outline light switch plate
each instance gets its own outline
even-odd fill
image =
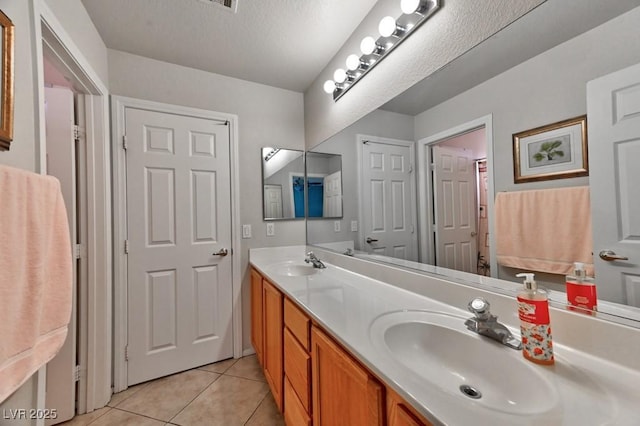
[[[357,220],[352,220],[351,223],[351,231],[353,232],[357,232],[358,230],[358,224]]]
[[[340,232],[341,228],[341,224],[340,221],[334,221],[334,232]]]
[[[242,237],[243,239],[247,239],[251,238],[252,234],[251,225],[249,224],[245,224],[243,225],[242,226]]]
[[[266,230],[267,237],[268,236],[274,236],[275,234],[275,224],[273,223],[267,223]]]

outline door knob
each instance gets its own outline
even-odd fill
[[[617,255],[616,253],[610,250],[604,250],[600,251],[599,256],[602,260],[608,261],[627,260],[628,260],[628,257],[622,256]]]
[[[475,237],[477,236],[477,232],[473,231],[471,233],[471,237]]]
[[[376,239],[370,238],[372,237],[367,237],[366,241],[369,245],[370,244],[374,242],[375,242],[379,241]]]
[[[228,255],[228,251],[226,248],[222,248],[217,252],[212,253],[212,256],[221,256],[223,257]]]

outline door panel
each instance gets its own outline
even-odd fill
[[[232,357],[232,335],[231,331],[232,301],[231,258],[213,254],[224,248],[229,249],[231,245],[229,134],[226,124],[211,120],[127,107],[125,114],[127,145],[127,213],[129,252],[128,257],[128,380],[129,385]]]
[[[637,188],[640,181],[640,169],[637,164],[640,153],[640,64],[591,81],[587,85],[588,135],[590,172],[590,191],[594,248],[594,263],[598,288],[598,296],[603,299],[640,307],[640,276],[637,271],[640,264],[640,199]],[[605,261],[598,256],[602,250],[610,250],[629,260]]]
[[[463,149],[435,145],[433,149],[434,175],[434,195],[436,235],[436,264],[447,268],[475,273],[477,272],[476,207],[476,192],[475,175],[471,153]]]
[[[70,89],[61,87],[45,88],[45,109],[47,153],[47,174],[54,176],[60,181],[62,193],[69,221],[70,241],[74,244],[78,241],[77,234],[76,193],[76,165],[74,131],[74,94]],[[76,384],[74,378],[76,359],[77,271],[78,260],[74,257],[73,280],[73,301],[71,318],[66,339],[60,351],[47,365],[46,408],[56,410],[57,416],[56,420],[47,419],[46,424],[53,424],[58,423],[71,419],[75,414],[75,408]],[[71,250],[71,247],[61,248]]]
[[[415,178],[413,171],[413,148],[410,142],[405,145],[368,141],[363,146],[362,168],[363,220],[363,230],[365,242],[363,249],[369,252],[409,260],[418,261],[417,236],[415,231],[416,211]],[[366,242],[367,238],[371,238],[371,242]]]

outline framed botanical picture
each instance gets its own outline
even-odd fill
[[[585,115],[517,133],[513,135],[514,182],[519,183],[566,178],[588,175],[587,119]]]

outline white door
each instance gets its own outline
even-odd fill
[[[323,178],[323,216],[333,218],[342,217],[342,186],[341,171],[337,171]]]
[[[363,144],[362,159],[362,199],[361,214],[363,218],[364,248],[367,252],[414,261],[418,258],[416,225],[416,217],[415,174],[413,170],[414,150],[413,142],[400,144],[369,141]]]
[[[62,87],[45,88],[45,109],[47,164],[47,174],[54,176],[60,181],[61,187],[69,222],[70,240],[73,245],[77,240],[76,193],[76,164],[74,130],[74,94],[70,89]],[[55,409],[57,413],[56,420],[47,420],[47,424],[59,423],[71,419],[75,414],[75,396],[76,384],[74,376],[76,361],[76,326],[77,260],[74,255],[73,282],[73,299],[71,319],[69,324],[67,337],[60,351],[47,365],[46,392],[46,408],[51,410]],[[71,247],[61,249],[71,250]]]
[[[264,185],[264,212],[266,218],[283,218],[283,210],[282,189],[281,185]]]
[[[476,223],[477,211],[474,160],[470,151],[460,148],[448,147],[433,145],[434,181],[435,239],[436,264],[443,267],[468,272],[477,273],[477,234]]]
[[[129,385],[232,357],[232,286],[231,257],[223,254],[231,251],[231,219],[229,129],[225,122],[127,107],[125,111],[127,178],[128,276],[128,381]]]
[[[640,178],[640,64],[639,64],[592,81],[587,84],[588,140],[590,171],[590,188],[594,249],[594,262],[599,298],[640,307],[640,194],[638,190]],[[616,255],[627,259],[614,259]]]

